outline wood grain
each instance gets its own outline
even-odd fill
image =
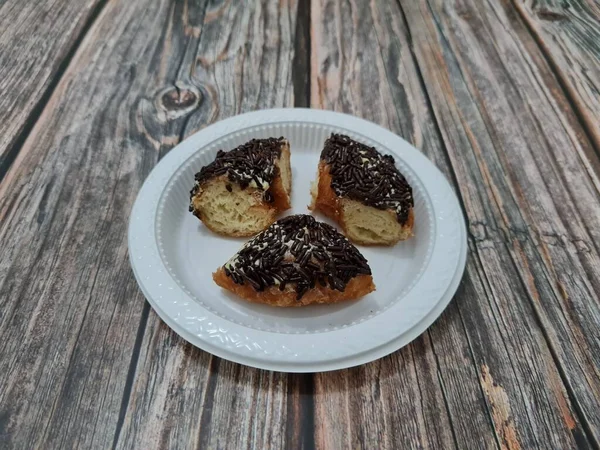
[[[167,42],[173,50],[171,54],[178,61],[178,51],[188,39],[180,25],[171,36],[165,25],[166,40],[156,33],[161,19],[168,25],[169,10],[165,3],[113,2],[103,13],[69,67],[0,188],[1,246],[4,250],[0,259],[1,343],[1,440],[7,448],[64,447],[108,447],[112,444],[144,302],[129,269],[126,239],[128,213],[142,181],[157,160],[160,144],[155,146],[148,138],[152,133],[167,136],[171,121],[162,127],[157,120],[153,129],[139,128],[144,104],[152,105],[152,96],[175,79],[174,75],[154,71],[153,57]]]
[[[299,448],[304,438],[303,429],[307,411],[302,391],[304,387],[303,376],[291,376],[248,368],[209,356],[179,338],[151,311],[124,424],[117,441],[117,448]],[[199,43],[189,54],[190,67],[184,80],[203,93],[203,103],[186,118],[186,127],[180,134],[189,135],[209,123],[238,113],[259,108],[290,106],[294,105],[294,85],[290,66],[294,56],[294,39],[296,6],[295,2],[277,4],[269,1],[260,2],[251,7],[240,1],[231,1],[223,4],[209,4],[203,20],[198,25],[201,31]]]
[[[0,183],[0,448],[6,448],[486,448],[583,448],[600,446],[600,166],[598,155],[598,99],[597,4],[586,0],[565,2],[506,0],[360,2],[353,0],[262,0],[251,5],[240,0],[148,0],[7,2],[0,3],[0,169],[16,158]],[[201,352],[174,334],[146,304],[129,268],[126,238],[128,214],[142,182],[157,161],[186,136],[219,119],[257,108],[307,105],[352,113],[386,126],[417,146],[446,174],[461,199],[469,227],[469,257],[465,277],[453,302],[434,326],[403,350],[363,367],[314,375],[287,375],[242,367]]]
[[[289,59],[295,4],[272,5],[270,1],[248,8],[239,3],[168,1],[115,1],[108,4],[83,41],[13,165],[0,186],[0,355],[0,442],[6,448],[80,448],[136,445],[142,438],[130,424],[131,413],[145,422],[137,430],[149,430],[156,422],[135,407],[145,405],[136,394],[157,401],[153,394],[168,401],[161,410],[181,412],[196,431],[206,431],[219,418],[238,418],[252,399],[264,423],[263,428],[248,425],[245,435],[223,435],[227,422],[219,422],[214,435],[202,434],[202,443],[243,439],[250,444],[286,438],[286,431],[271,424],[288,411],[286,378],[217,362],[198,350],[191,352],[149,312],[128,265],[126,235],[129,211],[142,182],[157,160],[189,132],[215,119],[260,106],[292,104],[293,96]],[[196,436],[185,427],[180,434],[168,434],[158,427],[151,436],[169,436],[150,442],[157,448],[164,442],[182,443]],[[234,384],[239,384],[240,403],[233,410],[230,403],[212,402],[214,395],[235,397]],[[165,380],[165,391],[143,385],[144,379]],[[165,355],[170,364],[160,365],[162,358],[148,360],[154,350]],[[170,368],[189,364],[192,370],[171,372]],[[132,377],[139,365],[140,378],[134,383]],[[134,387],[130,412],[128,393]],[[273,411],[272,416],[261,414],[267,407]],[[204,30],[211,39],[200,41]],[[158,373],[143,379],[152,368]],[[247,30],[242,37],[235,33],[240,29]],[[142,334],[148,320],[149,334]],[[168,420],[160,425],[169,430]],[[153,334],[162,325],[162,334]]]
[[[596,440],[597,383],[590,382],[589,375],[597,372],[598,305],[593,301],[599,276],[595,233],[599,207],[597,175],[588,159],[590,143],[535,42],[505,3],[400,2],[407,21],[403,22],[400,10],[374,2],[367,6],[359,2],[315,1],[313,5],[312,106],[348,111],[387,126],[422,148],[457,184],[470,224],[470,258],[463,287],[456,299],[461,326],[454,328],[462,348],[447,348],[448,337],[440,332],[452,309],[431,329],[430,338],[439,374],[439,386],[458,448],[500,445],[509,448],[531,448],[544,443],[561,449],[586,444],[586,431]],[[336,398],[316,396],[317,439],[329,443],[339,439],[353,443],[394,435],[390,448],[428,443],[426,432],[386,433],[371,428],[347,393]],[[316,390],[324,392],[330,384],[350,385],[358,376],[350,370],[334,375],[317,375]],[[394,389],[382,393],[382,399],[413,398],[419,373],[412,381],[397,380]],[[483,402],[494,429],[470,426],[471,417],[465,411],[479,411]],[[373,416],[382,417],[379,427],[402,420],[381,404]],[[479,380],[474,382],[468,368],[461,373],[455,366],[463,354]],[[409,406],[403,405],[403,418],[419,416]],[[431,103],[436,122],[431,127],[427,104]],[[408,40],[413,48],[418,71],[411,62]],[[465,408],[464,386],[472,403]],[[410,346],[397,355],[407,360]],[[353,427],[343,430],[341,423],[352,423]],[[405,436],[411,436],[417,441],[403,442]],[[327,414],[334,409],[341,417]],[[373,364],[384,366],[389,359]],[[576,412],[583,412],[581,424]]]
[[[55,85],[68,63],[82,36],[105,2],[101,0],[87,0],[75,2],[58,2],[51,0],[30,1],[14,0],[0,1],[0,179],[5,173],[21,145],[24,138],[39,115]]]
[[[319,448],[361,447],[370,442],[379,442],[382,448],[493,448],[497,445],[494,429],[490,424],[488,407],[478,381],[479,368],[475,365],[456,305],[452,304],[429,332],[401,351],[361,368],[316,375],[316,438]],[[437,166],[449,172],[448,163],[436,125],[430,112],[410,50],[406,29],[398,6],[356,2],[323,1],[312,3],[312,106],[349,112],[386,126],[425,151]],[[342,387],[331,393],[331,385]]]
[[[597,301],[600,262],[597,248],[600,202],[598,176],[589,160],[591,145],[551,70],[533,39],[508,2],[481,3],[466,1],[452,6],[437,1],[420,4],[402,2],[419,66],[449,155],[469,220],[472,247],[475,251],[469,270],[478,271],[481,282],[478,298],[488,298],[493,327],[497,329],[497,338],[476,314],[478,304],[470,304],[463,312],[472,347],[482,369],[482,386],[488,385],[489,374],[506,392],[512,411],[523,410],[514,418],[532,431],[521,444],[533,445],[540,440],[562,448],[580,443],[584,430],[597,446],[599,425],[597,412],[599,399],[598,356],[599,305]],[[506,363],[512,368],[503,375],[495,365],[501,360],[490,345],[503,343]],[[549,390],[541,396],[539,385],[549,386]],[[579,413],[583,429],[578,426],[575,412]],[[557,436],[557,430],[563,430],[563,437]],[[514,384],[506,390],[505,382]]]
[[[573,0],[559,1],[547,0],[514,0],[514,6],[529,27],[562,85],[573,102],[578,113],[597,150],[600,151],[600,4],[592,0]]]

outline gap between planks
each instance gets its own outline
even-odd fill
[[[294,56],[292,64],[292,75],[294,99],[294,108],[310,108],[311,96],[310,88],[311,80],[311,0],[299,0],[297,8],[296,25],[294,44]],[[299,402],[295,405],[291,404],[287,405],[299,409],[292,414],[299,418],[300,422],[299,427],[288,426],[288,431],[292,432],[292,436],[288,435],[288,445],[292,445],[297,448],[311,450],[315,448],[315,379],[313,373],[302,373],[300,374],[288,374],[288,398],[292,398],[294,389],[299,395]]]
[[[142,312],[138,328],[127,375],[117,423],[112,447],[113,450],[117,447],[123,425],[128,407],[136,371],[140,355],[140,351],[147,325],[150,309],[150,305],[146,299]]]

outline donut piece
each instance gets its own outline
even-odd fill
[[[290,148],[288,141],[282,138],[254,139],[228,152],[219,151],[214,161],[200,170],[195,176],[195,184],[190,193],[190,203],[189,210],[211,230],[221,235],[239,237],[251,236],[263,230],[275,221],[278,213],[290,208],[291,181]]]
[[[330,225],[316,221],[311,215],[292,215],[279,220],[246,243],[239,252],[213,274],[213,278],[216,284],[248,301],[282,307],[295,307],[318,303],[325,304],[357,299],[375,290],[370,268],[367,261],[358,250],[346,238]]]
[[[374,148],[355,141],[344,135],[333,134],[325,142],[320,158],[316,180],[311,188],[312,204],[309,208],[320,211],[337,222],[342,228],[347,237],[356,243],[367,245],[393,245],[412,236],[415,218],[413,209],[414,203],[411,186],[397,168],[393,157],[389,155],[382,155]]]

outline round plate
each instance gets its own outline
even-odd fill
[[[258,368],[290,372],[312,372],[339,369],[362,364],[384,356],[404,346],[424,331],[441,313],[454,295],[463,272],[466,258],[466,230],[458,201],[447,181],[435,166],[415,148],[389,131],[364,120],[338,113],[305,109],[273,109],[244,114],[214,124],[186,139],[161,160],[146,180],[135,202],[130,219],[128,240],[131,263],[136,278],[147,299],[159,315],[174,331],[196,346],[223,358]],[[398,167],[412,186],[415,202],[415,237],[391,247],[358,247],[370,263],[377,291],[359,300],[332,305],[316,305],[300,308],[280,308],[248,303],[219,288],[212,280],[212,273],[238,251],[246,240],[220,237],[210,232],[188,210],[189,192],[194,182],[194,174],[214,159],[218,149],[229,150],[252,139],[284,136],[290,141],[292,168],[292,209],[285,214],[309,213],[310,185],[315,175],[323,142],[333,132],[342,133],[394,157]]]

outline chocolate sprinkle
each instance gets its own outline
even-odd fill
[[[309,289],[314,288],[317,282],[321,285],[343,292],[351,279],[361,274],[370,275],[371,271],[365,258],[347,239],[334,228],[324,223],[316,221],[311,215],[293,215],[281,219],[246,243],[242,249],[229,261],[223,266],[226,276],[230,277],[235,283],[243,285],[247,282],[256,290],[260,292],[271,286],[277,286],[281,292],[288,286],[293,286],[299,301]]]
[[[414,205],[411,187],[396,167],[393,156],[380,154],[375,148],[359,143],[344,135],[338,134],[332,134],[325,142],[321,157],[329,166],[330,174],[332,178],[331,186],[337,196],[349,198],[379,209],[391,209],[395,211],[399,223],[403,224],[407,222],[410,210]]]
[[[287,143],[286,138],[254,139],[228,152],[219,150],[214,161],[203,167],[195,176],[195,184],[190,193],[190,199],[197,194],[202,184],[218,176],[227,175],[228,180],[239,185],[241,189],[245,189],[249,186],[264,191],[265,201],[272,203],[274,199],[270,189],[272,182],[278,174],[279,170],[275,163],[280,156],[283,145]],[[230,193],[233,187],[228,182],[226,188]],[[191,205],[190,211],[194,210]]]

